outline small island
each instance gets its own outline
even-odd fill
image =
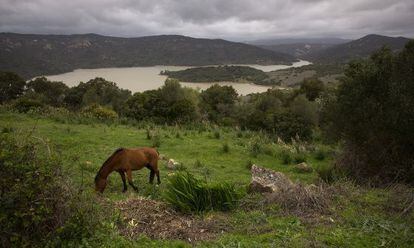
[[[183,70],[175,71],[161,71],[161,75],[165,75],[171,78],[177,79],[182,82],[192,82],[196,83],[205,82],[241,82],[252,83],[262,85],[276,85],[280,82],[270,78],[268,74],[260,70],[251,67],[245,66],[226,66],[215,66],[199,67],[191,68]]]

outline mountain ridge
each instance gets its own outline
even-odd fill
[[[313,62],[322,63],[345,63],[353,59],[363,58],[368,56],[377,50],[385,46],[389,47],[392,51],[396,52],[401,50],[410,39],[402,36],[394,37],[387,36],[375,34],[369,34],[360,38],[346,43],[340,44],[323,49],[308,54],[303,58],[309,60]]]
[[[34,34],[0,33],[0,70],[14,71],[26,78],[41,75],[57,74],[81,68],[129,67],[138,66],[173,65],[196,66],[218,64],[290,64],[296,60],[293,56],[268,50],[247,44],[219,39],[196,38],[179,35],[163,35],[136,37],[129,38],[108,36],[96,34],[82,34],[62,35],[58,34],[42,35]]]

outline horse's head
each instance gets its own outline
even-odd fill
[[[107,180],[106,178],[102,178],[97,175],[95,178],[95,191],[102,193],[103,193],[104,190],[107,184]]]

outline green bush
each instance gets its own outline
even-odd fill
[[[108,215],[100,206],[94,196],[86,192],[75,191],[67,177],[63,172],[62,163],[59,158],[45,142],[31,136],[21,135],[12,130],[0,134],[0,169],[1,173],[0,184],[0,247],[41,247],[46,245],[60,247],[70,243],[75,247],[86,239],[91,238],[99,231],[104,230],[103,224]],[[22,136],[26,138],[16,138]]]
[[[114,111],[111,109],[101,106],[97,104],[93,104],[91,105],[86,107],[82,109],[82,114],[83,114],[88,117],[92,117],[96,118],[100,120],[113,120],[118,118],[118,114]]]
[[[30,110],[39,109],[45,106],[44,105],[44,104],[37,100],[26,98],[20,98],[16,100],[13,105],[13,108],[20,112],[25,113],[29,112]]]
[[[322,161],[326,159],[327,155],[327,151],[326,151],[323,149],[318,149],[315,153],[314,155],[315,159],[320,160],[318,161]]]
[[[165,193],[164,198],[174,207],[178,210],[186,213],[195,212],[199,213],[204,211],[215,210],[227,211],[235,207],[239,197],[239,195],[233,185],[225,183],[207,184],[197,179],[191,174],[187,172],[179,172],[167,179],[169,184]]]
[[[23,95],[26,83],[25,80],[18,75],[12,72],[5,72],[1,71],[0,74],[0,103],[4,103],[11,100],[15,99]]]
[[[306,155],[302,152],[298,152],[300,153],[296,153],[293,157],[293,161],[297,164],[304,162],[306,162],[307,158],[306,160]]]
[[[293,162],[293,158],[292,157],[291,152],[285,149],[283,149],[280,153],[279,155],[281,159],[282,163],[283,164],[287,165],[292,163]]]
[[[47,153],[38,145],[33,140],[17,141],[13,133],[4,133],[0,135],[0,169],[2,173],[0,180],[1,201],[0,202],[0,225],[2,230],[0,233],[1,244],[8,246],[29,246],[33,244],[39,243],[56,229],[67,218],[65,205],[70,197],[70,193],[64,186],[65,177],[61,173],[60,161],[55,157],[49,157]]]
[[[329,183],[331,183],[340,179],[340,178],[344,178],[346,177],[344,173],[339,170],[339,168],[337,168],[333,165],[329,164],[330,165],[325,165],[317,167],[316,170],[317,173],[320,179],[321,178],[324,182]]]

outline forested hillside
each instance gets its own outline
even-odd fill
[[[30,35],[10,33],[0,33],[0,70],[13,71],[26,78],[42,75],[54,74],[71,71],[75,69],[82,68],[123,67],[163,65],[205,65],[228,64],[289,64],[295,60],[292,56],[271,51],[250,45],[218,39],[198,39],[184,36],[172,35],[151,36],[135,38],[124,38],[103,36],[94,34],[76,35]]]

